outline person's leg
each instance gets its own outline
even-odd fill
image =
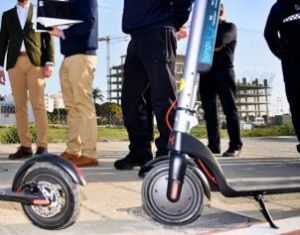
[[[35,124],[37,133],[37,142],[36,140],[37,150],[45,149],[44,150],[46,153],[48,142],[48,121],[46,109],[45,107],[44,96],[45,80],[43,71],[43,67],[38,67],[31,65],[27,75],[27,86],[29,91],[30,99],[35,120]],[[37,152],[42,152],[41,150]]]
[[[32,142],[31,136],[29,131],[28,110],[28,98],[27,91],[26,74],[29,67],[30,63],[27,56],[20,56],[17,61],[16,66],[8,71],[12,92],[13,97],[15,105],[15,109],[16,125],[21,145],[23,150],[29,154],[23,156],[31,156],[32,154],[31,146]],[[15,154],[11,154],[8,158],[21,158],[21,155],[17,153]]]
[[[288,102],[289,102],[293,125],[299,142],[300,142],[300,91],[300,86],[299,81],[295,81],[291,82],[286,82],[285,85],[286,94]]]
[[[229,145],[229,149],[223,154],[226,155],[238,155],[238,154],[242,147],[242,144],[240,132],[240,124],[239,117],[237,109],[235,102],[235,97],[236,89],[234,73],[233,71],[227,71],[218,74],[219,78],[219,82],[217,87],[217,91],[220,98],[221,104],[226,118],[228,135],[230,140]]]
[[[69,64],[68,69],[70,86],[73,93],[73,102],[75,110],[77,114],[77,118],[78,125],[74,129],[77,136],[78,132],[82,142],[81,147],[81,157],[88,158],[97,159],[96,153],[97,135],[97,126],[95,108],[92,95],[93,87],[94,74],[97,60],[96,56],[90,55],[75,55],[70,57],[68,62]]]
[[[151,135],[151,142],[155,141],[154,140],[154,115],[152,106],[151,101],[151,88],[149,83],[149,86],[145,92],[144,95],[144,97],[146,105],[146,109],[148,124],[148,131],[150,137]]]
[[[217,108],[216,85],[214,81],[212,76],[205,76],[201,78],[200,79],[200,96],[202,104],[202,107],[204,111],[204,118],[206,122],[206,126],[208,139],[208,147],[213,153],[218,154],[221,152],[220,145],[219,123],[218,119]]]
[[[300,90],[300,81],[299,76],[300,76],[298,71],[300,55],[295,55],[290,58],[288,58],[282,62],[283,73],[284,77],[286,93],[287,99],[289,103],[291,112],[293,125],[299,142],[300,143]],[[297,149],[300,154],[300,144],[299,144],[298,143],[297,148]]]
[[[149,32],[144,35],[141,48],[138,54],[142,57],[142,61],[147,73],[150,82],[152,107],[155,115],[159,132],[159,136],[155,141],[157,148],[156,156],[161,156],[169,154],[167,148],[170,131],[166,123],[165,118],[167,111],[176,98],[175,62],[177,44],[174,30],[161,28]],[[174,112],[171,113],[170,122],[173,126],[174,118]]]
[[[70,156],[74,155],[79,157],[81,154],[81,140],[79,134],[79,116],[77,108],[75,102],[73,89],[71,85],[70,74],[71,67],[70,62],[70,58],[65,58],[62,63],[59,74],[60,74],[60,78],[62,94],[65,107],[67,111],[67,119],[69,132],[68,135],[67,147],[66,152],[62,154],[68,156],[70,153]]]
[[[149,132],[149,121],[148,119],[146,102],[144,94],[149,86],[148,78],[137,54],[138,43],[139,39],[133,39],[128,46],[127,54],[124,67],[124,78],[122,88],[122,108],[124,123],[128,133],[130,143],[129,148],[130,152],[126,157],[116,161],[114,165],[116,169],[131,169],[136,166],[142,166],[148,161],[152,159],[151,146],[152,133]]]

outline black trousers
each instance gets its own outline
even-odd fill
[[[212,71],[207,74],[203,75],[200,80],[200,93],[202,104],[203,109],[205,114],[204,116],[206,123],[208,138],[208,146],[211,150],[216,151],[220,151],[220,143],[219,124],[217,110],[217,96],[219,96],[223,111],[226,117],[228,135],[230,140],[229,147],[235,149],[239,149],[242,147],[242,143],[240,133],[239,117],[235,101],[236,88],[234,71],[231,68],[227,71]]]
[[[130,144],[129,150],[137,150],[150,149],[153,136],[152,110],[156,119],[159,133],[159,137],[155,141],[158,150],[156,154],[158,156],[168,154],[167,145],[170,132],[165,122],[165,116],[168,109],[172,102],[176,99],[175,64],[176,51],[177,43],[175,35],[175,30],[168,28],[158,28],[160,29],[144,30],[133,32],[131,40],[128,46],[124,69],[124,77],[122,89],[122,108],[124,120],[124,124],[128,132]],[[171,124],[174,120],[174,113],[171,116]]]
[[[300,52],[296,52],[293,54],[284,56],[282,59],[282,66],[285,85],[287,99],[289,103],[291,112],[293,125],[299,142],[300,142],[300,70],[299,72],[300,64]]]

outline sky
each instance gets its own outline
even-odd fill
[[[227,14],[227,21],[233,22],[237,25],[238,31],[238,41],[235,59],[236,78],[240,79],[245,76],[249,78],[270,78],[272,87],[271,94],[271,114],[279,114],[289,112],[288,105],[286,99],[280,63],[280,61],[273,56],[269,50],[264,40],[263,33],[267,17],[271,7],[275,2],[275,0],[223,0]],[[123,0],[98,0],[99,10],[99,37],[104,37],[108,36],[114,38],[111,42],[110,49],[111,65],[119,65],[121,61],[120,56],[125,55],[129,37],[122,33],[121,26],[123,4]],[[94,83],[94,87],[100,88],[106,96],[107,81],[106,78],[107,65],[106,61],[107,53],[105,42],[99,42],[99,47],[97,55],[98,61]],[[56,58],[54,72],[53,76],[47,80],[46,93],[51,94],[55,93],[60,90],[58,71],[63,57],[61,55],[58,40],[55,40],[56,48]],[[2,16],[3,11],[7,10],[15,6],[17,0],[1,0],[0,5],[0,16]],[[183,40],[178,43],[178,54],[185,54],[186,48],[187,40]],[[0,86],[0,94],[11,94],[9,82],[4,87]]]

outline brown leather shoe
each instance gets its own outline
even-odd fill
[[[71,161],[80,157],[79,155],[75,154],[65,151],[61,154],[62,157],[66,159]]]
[[[16,152],[12,154],[11,154],[7,157],[12,160],[23,159],[32,157],[32,155],[33,153],[31,148],[30,147],[20,146]]]
[[[48,149],[45,147],[37,147],[35,155],[47,154],[48,153]]]
[[[98,166],[99,164],[98,160],[95,158],[83,156],[81,156],[78,158],[70,160],[78,167],[83,167]]]

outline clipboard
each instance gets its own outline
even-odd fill
[[[72,12],[72,7],[68,0],[36,0],[34,5],[32,23],[33,23],[33,27],[36,32],[46,32],[50,30],[54,27],[60,28],[61,29],[65,29],[69,27],[74,24],[81,23],[82,21],[74,18]]]

